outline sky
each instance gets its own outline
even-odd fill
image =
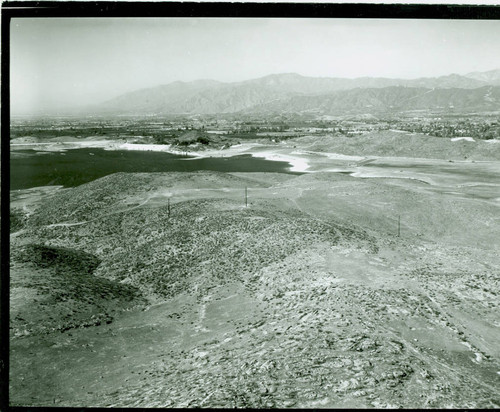
[[[127,92],[177,81],[190,81],[198,79],[212,79],[227,82],[240,81],[276,73],[296,73],[307,76],[356,78],[363,76],[409,78],[440,76],[455,73],[463,74],[500,68],[500,25],[498,21],[472,20],[323,19],[184,18],[19,18],[11,20],[10,59],[11,110],[13,114],[23,114],[102,102]]]

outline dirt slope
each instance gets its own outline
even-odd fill
[[[34,244],[72,256],[74,252],[89,259],[91,272],[99,287],[78,289],[79,298],[98,295],[107,287],[115,304],[112,319],[87,327],[73,324],[71,329],[20,334],[11,331],[11,401],[13,405],[151,407],[465,407],[500,407],[500,367],[498,310],[500,278],[498,269],[496,209],[489,202],[437,195],[429,192],[419,208],[412,209],[421,188],[328,173],[280,179],[271,175],[230,175],[196,173],[179,182],[176,175],[115,175],[49,196],[27,220],[23,230],[12,235],[13,263],[11,295],[23,292],[32,313],[42,307],[36,295],[36,285],[25,281],[21,272],[40,260],[26,262],[25,245]],[[49,268],[39,264],[30,273],[56,283],[89,269],[78,267],[62,273],[58,257]],[[407,211],[407,216],[415,216],[418,209],[428,217],[403,220],[402,237],[396,236],[393,213]],[[466,232],[466,220],[473,215],[491,225],[477,227],[478,234]],[[139,296],[127,304],[126,291],[139,291],[148,302],[139,309],[128,305],[140,303]],[[56,306],[54,312],[44,311],[36,320],[42,325],[61,315]],[[473,241],[482,234],[491,244],[489,248]],[[249,185],[249,204],[245,208],[242,188]],[[459,215],[450,210],[451,200],[464,211]],[[40,271],[52,270],[50,276]]]
[[[294,139],[288,143],[304,149],[321,152],[331,152],[356,156],[381,156],[410,157],[459,160],[467,159],[474,160],[500,160],[500,144],[496,141],[479,140],[473,142],[465,140],[453,141],[447,138],[442,138],[415,133],[387,131],[378,131],[356,136],[323,136],[319,137],[310,136]]]

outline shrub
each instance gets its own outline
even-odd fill
[[[10,230],[11,232],[15,232],[20,230],[24,228],[26,221],[26,215],[20,209],[14,208],[15,209],[10,209]]]

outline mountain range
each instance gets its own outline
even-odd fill
[[[213,80],[198,80],[190,82],[177,82],[127,93],[89,108],[89,111],[112,114],[178,114],[267,113],[300,113],[304,112],[328,115],[355,113],[401,112],[414,110],[493,111],[500,110],[500,69],[486,72],[475,72],[464,75],[452,74],[447,76],[412,79],[400,79],[365,77],[350,79],[344,78],[308,77],[293,73],[274,74],[259,78],[240,82],[226,83]]]

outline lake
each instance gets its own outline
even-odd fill
[[[26,189],[39,186],[60,185],[67,187],[77,186],[116,172],[166,172],[170,171],[189,172],[204,170],[227,172],[275,172],[297,174],[301,173],[289,171],[290,163],[280,161],[271,161],[246,155],[241,155],[224,158],[201,158],[187,157],[164,152],[117,150],[106,150],[98,148],[82,148],[56,152],[29,150],[18,150],[11,152],[10,165],[10,190]]]

